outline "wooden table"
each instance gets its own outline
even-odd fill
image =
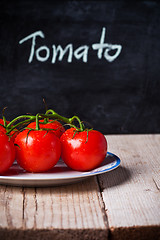
[[[120,167],[110,172],[94,177],[88,179],[78,183],[66,186],[43,188],[26,188],[6,186],[0,185],[0,240],[10,239],[23,240],[40,240],[38,239],[47,240],[53,239],[57,240],[96,239],[137,239],[154,239],[152,240],[160,239],[160,134],[154,135],[116,135],[106,136],[108,141],[108,150],[114,153],[120,157],[122,162]]]

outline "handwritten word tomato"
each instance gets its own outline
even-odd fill
[[[0,174],[2,174],[8,170],[12,165],[15,159],[15,148],[13,140],[7,136],[5,132],[0,131]]]
[[[44,124],[44,120],[40,120],[39,123],[39,127],[45,129],[45,128],[48,129],[53,129],[52,131],[56,136],[60,138],[63,133],[65,132],[65,128],[63,127],[61,123],[56,120],[49,120],[48,123]],[[31,123],[26,127],[36,129],[36,122],[33,122]]]
[[[32,172],[44,172],[52,168],[58,161],[60,157],[61,153],[61,146],[59,138],[53,133],[49,131],[48,133],[46,130],[35,130],[27,131],[29,130],[25,130],[18,134],[18,135],[15,140],[16,148],[16,158],[19,165],[27,171]]]
[[[60,139],[62,148],[62,154],[61,156],[64,162],[71,168],[75,170],[84,171],[90,170],[97,167],[101,162],[105,159],[107,151],[107,142],[103,134],[95,130],[86,131],[79,132],[75,132],[75,128],[71,128],[67,130],[63,134]]]

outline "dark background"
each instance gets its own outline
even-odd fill
[[[42,99],[45,97],[48,107],[67,117],[70,117],[76,114],[83,120],[88,121],[96,129],[101,131],[105,134],[120,133],[160,133],[160,78],[159,74],[160,62],[160,4],[156,1],[61,1],[57,2],[53,1],[24,1],[1,1],[0,6],[0,110],[7,105],[6,115],[9,120],[18,115],[29,113],[45,112],[44,105]],[[45,39],[37,38],[36,49],[40,46],[45,45],[51,49],[53,44],[64,47],[71,42],[75,48],[84,45],[90,46],[88,58],[88,62],[84,63],[80,60],[73,59],[72,63],[67,62],[66,57],[52,65],[50,57],[47,62],[38,62],[34,56],[33,63],[28,63],[28,58],[30,53],[31,41],[27,41],[20,45],[19,41],[25,37],[38,30],[42,30],[45,35]],[[105,43],[122,44],[122,50],[118,58],[111,63],[104,59],[98,59],[96,51],[91,50],[91,44],[100,42],[101,31],[104,26],[106,29]]]

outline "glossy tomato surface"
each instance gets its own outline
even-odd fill
[[[53,129],[52,131],[56,136],[60,138],[63,133],[65,132],[65,128],[63,127],[61,123],[56,120],[48,120],[50,121],[46,124],[44,124],[44,120],[40,120],[39,127],[45,129],[45,128],[48,129]],[[31,122],[33,123],[30,123],[27,127],[31,128],[36,129],[36,122]]]
[[[61,153],[61,146],[59,138],[54,134],[54,133],[43,130],[36,131],[38,130],[27,131],[29,130],[24,130],[23,132],[19,133],[15,140],[16,145],[17,143],[16,150],[16,159],[19,165],[27,171],[32,172],[44,172],[52,168],[58,161],[60,157]]]
[[[66,130],[61,137],[62,154],[61,156],[64,162],[71,168],[75,170],[84,171],[90,170],[95,168],[100,165],[101,162],[105,159],[107,152],[107,142],[103,134],[95,130],[92,130],[88,131],[88,138],[87,135],[87,131],[79,132],[75,133],[75,129],[71,127],[71,129]]]
[[[4,125],[4,123],[3,119],[0,119],[0,131],[6,132]],[[8,125],[9,122],[10,121],[6,121]]]
[[[1,174],[7,171],[12,165],[15,159],[15,148],[14,143],[11,137],[10,139],[4,132],[0,131],[0,174]]]
[[[16,137],[18,134],[18,133],[17,129],[14,129],[14,130],[10,132],[10,136],[11,136],[13,141],[14,141]],[[4,123],[3,119],[0,119],[0,131],[4,132],[5,134],[6,132],[6,128],[4,127]],[[6,121],[7,124],[9,124],[9,121]],[[2,127],[2,125],[3,125],[3,126]]]

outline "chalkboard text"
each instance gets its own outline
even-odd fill
[[[44,45],[38,48],[36,48],[37,38],[40,37],[45,39],[45,34],[41,31],[37,31],[31,34],[19,41],[19,45],[29,40],[31,40],[30,54],[29,55],[28,62],[31,63],[35,57],[37,61],[43,62],[46,62],[51,56],[51,64],[55,64],[57,60],[61,62],[66,54],[67,58],[67,63],[71,63],[74,57],[77,60],[81,60],[85,63],[89,62],[88,61],[88,55],[90,50],[97,51],[97,56],[98,60],[103,58],[109,62],[112,62],[120,55],[122,47],[120,44],[115,44],[105,43],[106,28],[104,27],[103,27],[99,43],[93,43],[91,47],[87,45],[83,45],[75,49],[72,43],[69,44],[64,48],[60,45],[57,46],[53,44],[51,50],[48,46]]]

